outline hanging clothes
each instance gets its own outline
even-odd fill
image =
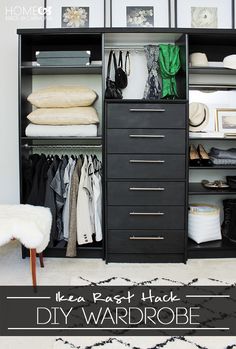
[[[79,245],[81,245],[94,242],[92,236],[94,232],[92,221],[91,212],[92,190],[91,183],[88,173],[88,161],[87,156],[85,156],[83,165],[81,171],[81,176],[79,186],[77,202],[77,241]]]
[[[159,69],[159,62],[158,64],[159,56],[159,47],[156,45],[146,45],[148,46],[144,46],[144,50],[146,57],[147,62],[148,76],[144,92],[144,96],[143,98],[147,100],[155,100],[159,98],[160,96],[161,88],[158,75]]]
[[[57,234],[56,240],[63,240],[63,232],[62,213],[65,201],[64,194],[65,190],[64,179],[64,175],[65,169],[68,163],[68,157],[64,156],[62,160],[61,160],[55,175],[51,182],[50,187],[54,190],[55,194],[56,204],[56,218]]]
[[[68,241],[69,235],[69,228],[70,208],[70,200],[71,180],[72,176],[76,163],[76,162],[71,156],[70,158],[64,172],[64,188],[65,188],[63,196],[65,200],[65,204],[64,204],[62,216],[63,224],[63,235],[65,240]]]
[[[77,206],[78,192],[81,174],[82,165],[83,165],[81,157],[79,157],[73,172],[71,180],[71,184],[69,200],[70,215],[69,220],[69,234],[67,247],[66,256],[69,257],[75,257],[77,253],[76,249],[77,239]]]
[[[180,69],[181,65],[180,58],[180,50],[178,46],[169,44],[160,44],[159,48],[160,50],[159,57],[159,61],[160,69],[162,80],[162,97],[169,97],[173,98],[178,96],[177,89],[176,79],[176,75]]]

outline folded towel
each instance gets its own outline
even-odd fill
[[[209,154],[211,156],[218,159],[232,159],[236,160],[236,148],[231,148],[227,150],[224,150],[217,148],[212,147]]]
[[[97,135],[97,125],[75,125],[59,126],[43,125],[39,125],[29,124],[26,128],[25,133],[27,137],[96,137]]]
[[[210,158],[212,161],[214,165],[236,165],[236,159],[222,159],[216,158],[211,156]]]

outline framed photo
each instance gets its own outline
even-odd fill
[[[187,0],[175,0],[175,27],[180,28],[206,28],[210,29],[215,28],[222,28],[232,29],[234,21],[234,0]]]
[[[143,27],[147,28],[154,27],[170,27],[170,0],[110,0],[111,20],[111,27]]]
[[[235,133],[236,135],[236,109],[232,109],[227,108],[223,109],[216,109],[216,131],[226,133]]]
[[[105,27],[105,0],[45,0],[45,7],[47,7],[47,14],[45,20],[45,28],[78,28],[101,27]]]

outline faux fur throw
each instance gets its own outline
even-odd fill
[[[51,213],[49,208],[42,207],[29,205],[0,205],[0,246],[4,245],[14,238],[20,241],[25,247],[29,249],[36,248],[38,253],[42,252],[47,246],[49,242],[52,219]]]

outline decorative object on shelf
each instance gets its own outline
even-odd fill
[[[209,111],[208,106],[202,103],[194,102],[189,104],[189,131],[193,132],[197,132],[202,131],[206,128],[209,123]]]
[[[231,189],[236,189],[236,176],[226,176],[226,179],[227,183]]]
[[[117,66],[116,56],[114,55],[115,73],[115,82],[117,87],[121,89],[122,89],[126,88],[128,84],[128,80],[127,75],[125,70],[124,72],[123,65],[123,53],[120,49],[119,54],[118,64]]]
[[[208,0],[207,2],[203,0],[188,0],[186,3],[186,0],[175,0],[175,26],[178,28],[233,28],[234,17],[233,10],[233,0]]]
[[[115,53],[112,49],[109,54],[109,56],[107,70],[106,84],[105,97],[107,99],[121,99],[123,98],[121,89],[117,87],[116,82],[112,80],[111,79],[111,70],[112,60],[114,64],[114,68],[116,71],[116,60]]]
[[[114,0],[110,0],[111,18],[111,27],[170,27],[170,0],[126,0],[120,1]]]
[[[142,97],[146,100],[156,100],[160,98],[161,88],[159,80],[158,71],[159,73],[159,47],[156,45],[146,45],[148,46],[144,46],[144,50],[147,62],[148,77],[147,80],[144,92],[144,97]]]
[[[205,53],[195,52],[197,53],[192,53],[190,56],[190,67],[208,67],[208,64],[209,66],[207,55]]]
[[[223,64],[225,68],[232,69],[236,69],[236,54],[231,55],[227,56],[226,56],[223,61]]]
[[[216,110],[216,130],[220,132],[223,132],[227,134],[236,135],[236,109],[226,108],[219,108],[217,109]]]
[[[159,44],[159,61],[160,73],[162,80],[162,98],[173,98],[178,97],[176,78],[176,74],[177,74],[181,67],[180,56],[180,50],[177,45],[167,44]]]
[[[223,200],[224,212],[224,221],[222,225],[222,235],[226,238],[232,242],[236,243],[236,199],[225,199],[227,200]]]
[[[46,28],[77,28],[100,27],[105,27],[105,0],[78,0],[46,0],[46,6],[52,10],[49,12],[47,12],[45,23]]]
[[[212,147],[209,154],[210,158],[212,161],[214,165],[236,165],[236,148],[233,148],[226,150],[213,147]]]
[[[188,232],[188,236],[198,244],[205,242],[218,240],[222,239],[220,223],[220,211],[219,207],[213,205],[201,204],[191,204],[189,208]]]
[[[204,187],[208,189],[228,189],[229,187],[229,185],[225,182],[221,180],[216,180],[212,182],[211,182],[207,180],[202,180],[202,182],[201,182]]]

